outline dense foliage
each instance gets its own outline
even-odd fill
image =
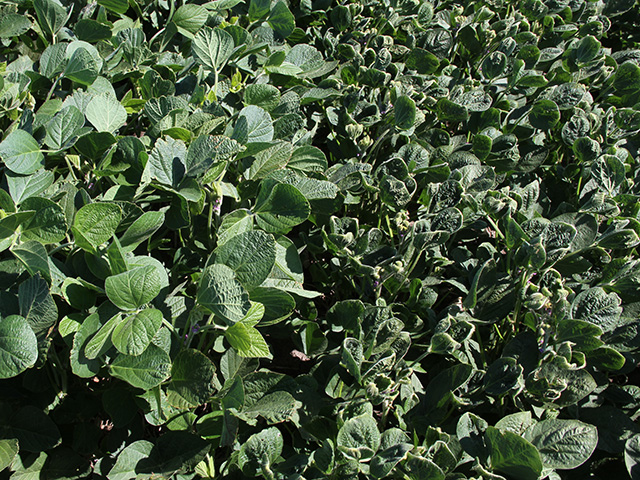
[[[634,0],[481,0],[477,1],[365,0],[341,4],[328,0],[218,0],[200,4],[157,0],[1,0],[0,9],[0,470],[11,479],[141,478],[290,479],[398,478],[411,480],[640,478],[640,395],[637,366],[640,361],[640,168],[637,155],[640,126],[640,8]]]

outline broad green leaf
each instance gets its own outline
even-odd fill
[[[411,480],[445,480],[445,474],[439,466],[430,459],[408,453],[407,455],[408,459],[405,465],[408,471],[408,478]]]
[[[249,310],[250,306],[248,294],[242,285],[237,279],[234,271],[229,266],[218,264],[214,264],[206,267],[203,273],[198,287],[197,296],[197,302],[222,319],[228,324],[232,325],[242,320]]]
[[[17,315],[11,315],[0,320],[0,378],[8,378],[16,376],[34,365],[38,357],[38,348],[36,336],[26,319]]]
[[[491,53],[483,60],[481,68],[482,74],[485,78],[489,79],[493,79],[498,77],[502,75],[506,68],[507,64],[507,57],[502,51],[496,51]]]
[[[107,277],[105,284],[105,290],[108,297],[115,305],[124,310],[134,310],[148,303],[158,295],[163,287],[161,274],[156,267],[149,265],[147,266],[139,267],[120,274]]]
[[[631,61],[626,61],[616,69],[613,79],[613,85],[616,90],[623,94],[636,92],[640,90],[640,66]]]
[[[40,409],[34,406],[28,405],[23,407],[14,414],[11,420],[11,432],[18,440],[21,451],[38,452],[44,451],[53,448],[61,442],[61,435],[59,429],[51,418]]]
[[[192,51],[195,58],[202,65],[210,70],[219,72],[227,62],[233,52],[234,46],[233,37],[228,33],[220,28],[212,28],[206,25],[196,34],[192,42]]]
[[[485,389],[489,395],[496,396],[500,396],[505,394],[512,390],[517,390],[522,388],[524,384],[523,377],[523,367],[519,365],[517,360],[511,357],[503,357],[493,362],[488,368],[484,378]]]
[[[413,445],[406,443],[399,443],[401,444],[394,445],[380,452],[371,459],[370,473],[375,478],[384,478],[391,473],[402,460],[405,459],[408,452],[413,449]]]
[[[11,250],[14,255],[24,264],[28,272],[34,277],[38,272],[47,280],[51,280],[51,270],[48,253],[44,246],[40,243],[35,241],[30,241],[14,246]]]
[[[150,344],[162,325],[163,315],[159,310],[151,308],[134,313],[128,316],[116,325],[111,334],[111,341],[118,351],[124,354],[135,356],[142,354]]]
[[[95,313],[84,318],[80,327],[76,332],[73,338],[72,348],[70,354],[70,359],[71,369],[74,374],[82,378],[90,378],[97,374],[103,365],[101,360],[87,358],[85,354],[85,348],[92,337],[101,327],[99,314]]]
[[[152,236],[163,224],[165,219],[164,213],[159,211],[148,211],[144,213],[133,222],[125,232],[120,239],[120,244],[124,251],[132,251],[141,243]]]
[[[252,84],[247,86],[244,93],[244,102],[248,105],[255,105],[262,108],[267,111],[271,111],[279,104],[281,95],[279,90],[274,86],[267,84]]]
[[[148,459],[144,459],[138,463],[136,471],[146,477],[151,477],[158,474],[166,478],[173,476],[177,472],[192,472],[198,463],[203,459],[211,447],[210,443],[199,436],[185,431],[170,431],[162,435],[157,439],[156,444]]]
[[[490,449],[491,468],[497,472],[523,480],[537,480],[541,473],[543,466],[540,455],[536,447],[520,436],[508,431],[503,432],[493,427],[488,427],[485,436]]]
[[[285,3],[281,1],[278,1],[271,10],[267,22],[277,34],[286,39],[293,31],[295,27],[295,18]]]
[[[272,288],[257,287],[251,290],[250,296],[251,301],[258,302],[264,306],[265,312],[260,322],[262,326],[266,326],[277,323],[285,319],[293,313],[296,305],[295,299],[287,292]]]
[[[323,151],[316,147],[309,145],[305,145],[297,148],[293,151],[287,165],[288,168],[305,172],[323,172],[327,169],[328,165],[326,157]]]
[[[528,429],[525,434],[525,438],[535,446],[539,452],[543,465],[548,468],[563,469],[571,469],[576,468],[586,462],[594,451],[598,442],[598,433],[596,427],[576,420],[567,420],[556,419],[552,420],[545,420],[537,423]]]
[[[67,78],[79,84],[87,86],[92,84],[98,76],[100,66],[92,55],[85,49],[80,47],[73,52],[68,62],[63,75]]]
[[[123,320],[120,314],[115,315],[102,325],[92,338],[88,341],[84,347],[84,354],[87,359],[93,360],[107,353],[108,350],[112,347],[111,336],[114,328]]]
[[[445,98],[438,99],[436,106],[436,111],[439,120],[447,122],[465,122],[469,117],[469,113],[465,107],[450,100]]]
[[[602,346],[587,353],[587,359],[590,365],[595,366],[598,370],[605,371],[614,371],[622,369],[626,362],[626,357],[614,348]]]
[[[248,105],[239,112],[237,120],[233,130],[232,139],[236,140],[243,145],[254,142],[268,142],[272,140],[274,135],[274,129],[271,117],[267,111],[255,105]]]
[[[134,387],[145,390],[149,390],[161,383],[169,377],[171,370],[171,360],[167,353],[161,348],[155,345],[151,345],[140,355],[136,356],[122,355],[117,356],[110,366],[110,371],[111,375],[125,381]]]
[[[537,101],[530,110],[529,115],[529,123],[535,128],[543,130],[549,130],[555,126],[560,120],[560,112],[557,104],[551,100],[545,99]]]
[[[55,302],[52,297],[47,282],[38,275],[30,278],[19,285],[18,293],[20,310],[20,315],[26,319],[36,335],[44,334],[58,319],[58,309]]]
[[[37,142],[28,132],[18,129],[10,133],[0,144],[0,157],[10,171],[14,173],[22,175],[31,175],[39,169],[44,167],[44,157]]]
[[[342,348],[342,362],[353,377],[359,382],[361,381],[361,367],[363,359],[364,350],[361,342],[354,338],[347,338],[343,341]]]
[[[338,448],[350,457],[364,459],[372,457],[380,446],[381,437],[375,420],[369,415],[363,415],[348,419],[340,429],[337,438],[337,444]]]
[[[189,146],[186,159],[187,172],[187,176],[197,176],[205,172],[216,163],[229,159],[244,149],[237,141],[223,135],[210,136],[212,135],[201,135],[194,140]]]
[[[39,24],[42,29],[47,35],[52,37],[56,35],[66,22],[68,18],[67,12],[61,4],[52,0],[34,0],[33,5]]]
[[[81,129],[85,122],[85,117],[75,106],[70,106],[63,109],[57,114],[47,123],[46,128],[45,144],[51,148],[57,150],[62,150],[68,148],[74,144]]]
[[[250,21],[255,21],[265,16],[269,13],[271,4],[270,0],[250,0],[249,5],[248,13]]]
[[[199,351],[194,349],[187,349],[180,351],[173,362],[171,373],[171,381],[169,384],[167,392],[168,396],[168,402],[177,408],[186,409],[198,406],[206,403],[215,391],[215,376],[216,368],[209,358]]]
[[[26,240],[34,240],[44,244],[55,243],[64,239],[67,231],[67,227],[66,218],[60,206],[56,203],[48,199],[40,197],[30,197],[23,202],[20,211],[35,211],[35,215],[22,226],[22,237]]]
[[[287,142],[280,142],[255,154],[254,158],[249,167],[245,172],[245,177],[250,180],[260,179],[265,177],[276,170],[283,169],[287,164],[291,157],[293,146]]]
[[[109,40],[112,36],[112,31],[109,26],[92,19],[85,18],[80,20],[75,24],[74,31],[79,40],[91,43],[99,42],[101,40]]]
[[[153,443],[146,440],[138,440],[126,446],[118,455],[118,458],[109,472],[108,477],[113,480],[129,480],[137,477],[137,466],[139,462],[149,457],[154,446]]]
[[[276,184],[267,195],[263,188],[258,198],[256,208],[254,212],[256,216],[256,222],[260,228],[271,233],[286,233],[295,226],[303,222],[308,218],[310,211],[310,205],[303,195],[294,186],[283,184]]]
[[[1,19],[0,17],[0,38],[9,38],[21,35],[29,30],[32,25],[30,20],[26,16],[14,13],[5,13]],[[1,464],[0,466],[0,470],[2,470]]]
[[[277,461],[282,452],[284,444],[283,438],[278,428],[271,427],[253,435],[241,446],[238,459],[238,463],[240,467],[245,475],[255,476],[263,472],[265,467],[271,471],[270,466]]]
[[[183,178],[186,170],[185,161],[187,154],[187,149],[185,145],[182,141],[169,137],[165,140],[158,138],[150,155],[143,175],[143,179],[155,180],[160,183],[172,187],[177,187],[180,182]]]
[[[411,50],[405,62],[408,69],[415,70],[420,74],[431,74],[437,71],[440,63],[439,59],[429,51],[422,48],[417,47]]]
[[[0,472],[7,468],[11,466],[19,451],[18,441],[15,437],[10,439],[4,439],[0,440]],[[0,23],[1,26],[1,20]]]
[[[416,106],[414,101],[407,96],[402,96],[397,98],[394,107],[394,118],[396,127],[403,130],[407,130],[413,127],[416,117]]]
[[[209,15],[207,9],[200,5],[190,4],[186,4],[179,7],[175,12],[171,20],[177,27],[179,32],[187,36],[197,33],[206,23]]]
[[[558,342],[563,342],[568,341],[572,342],[574,349],[586,352],[593,350],[605,344],[599,337],[603,333],[600,327],[592,323],[581,320],[565,319],[558,323],[557,332],[557,338]]]
[[[235,272],[237,280],[247,288],[258,286],[266,279],[275,264],[276,254],[275,240],[272,235],[259,231],[247,231],[233,237],[214,251],[215,263],[227,265]]]
[[[98,0],[98,4],[104,7],[108,10],[115,13],[122,15],[122,14],[126,13],[129,8],[129,4],[127,0]]]
[[[239,356],[251,358],[272,358],[267,344],[264,338],[256,328],[248,326],[241,322],[238,322],[228,328],[224,333],[227,340],[231,346],[235,348]]]
[[[105,243],[112,237],[116,230],[122,219],[122,210],[117,204],[111,203],[98,202],[85,205],[79,209],[76,214],[72,228],[74,235],[79,234],[80,238],[89,242],[89,251],[94,251],[99,246]]]
[[[101,94],[103,95],[96,95],[88,104],[84,112],[87,119],[94,127],[99,132],[114,132],[127,123],[127,114],[126,110],[117,99],[110,95]]]
[[[9,192],[16,205],[20,204],[26,199],[32,196],[36,196],[40,194],[53,184],[55,176],[52,171],[41,169],[30,175],[21,175],[8,171],[4,173],[7,181]]]

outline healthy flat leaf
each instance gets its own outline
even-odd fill
[[[30,175],[20,175],[9,171],[5,172],[5,175],[11,197],[17,206],[26,199],[32,196],[36,196],[40,194],[53,184],[55,178],[53,172],[41,169]]]
[[[13,13],[5,13],[0,20],[0,38],[9,38],[21,35],[29,30],[32,25],[30,20],[26,16]],[[1,466],[0,470],[2,470]]]
[[[148,477],[160,473],[164,478],[172,476],[177,472],[192,472],[198,463],[204,459],[211,446],[209,442],[197,435],[184,431],[171,431],[159,437],[148,459],[145,459],[140,462],[136,471]]]
[[[281,184],[276,184],[266,196],[261,190],[255,210],[256,218],[256,222],[263,230],[273,233],[287,233],[290,229],[306,220],[310,212],[310,205],[303,195],[296,188],[291,185]]]
[[[99,246],[107,242],[112,237],[116,230],[122,219],[122,210],[117,204],[111,203],[98,202],[86,205],[80,208],[76,214],[72,228],[73,233],[89,243],[89,251],[95,250]]]
[[[18,445],[18,440],[14,438],[10,439],[4,439],[0,440],[0,472],[7,468],[11,466],[18,453],[19,448]]]
[[[276,254],[275,240],[272,235],[259,231],[247,231],[233,237],[214,251],[215,263],[227,265],[235,272],[237,280],[247,288],[258,286],[266,279],[275,264]]]
[[[115,480],[129,480],[136,477],[138,473],[137,468],[138,463],[142,460],[149,457],[154,445],[150,442],[146,440],[137,440],[124,448],[119,454],[117,460],[109,472],[109,478]]]
[[[271,9],[267,22],[277,34],[284,38],[288,37],[293,33],[295,26],[295,18],[285,3],[279,0]]]
[[[47,35],[51,37],[55,36],[64,25],[68,19],[68,14],[64,7],[59,3],[52,0],[34,0],[33,5],[40,26]]]
[[[269,13],[271,4],[270,0],[250,0],[249,7],[248,11],[249,19],[253,21],[257,20],[265,16]]]
[[[36,335],[42,334],[55,324],[58,318],[58,308],[50,293],[49,287],[46,281],[37,275],[21,283],[18,289],[18,294],[20,310],[20,315],[27,320]]]
[[[276,462],[281,454],[283,449],[284,443],[282,435],[277,427],[271,427],[253,435],[241,446],[238,459],[238,463],[244,474],[254,476],[262,472],[265,467],[270,470],[270,465]]]
[[[135,268],[120,274],[107,277],[105,284],[105,290],[108,297],[115,305],[124,310],[134,310],[144,305],[154,299],[160,292],[163,287],[161,274],[156,267],[149,265]]]
[[[152,344],[140,355],[136,356],[122,355],[117,356],[110,366],[110,371],[111,375],[125,381],[134,387],[145,390],[149,390],[163,382],[170,376],[171,368],[171,360],[167,353],[161,348]]]
[[[34,211],[35,213],[22,227],[22,236],[24,240],[34,240],[46,244],[58,242],[65,238],[67,227],[66,218],[60,206],[56,203],[48,199],[40,197],[30,197],[23,202],[20,209],[22,211]]]
[[[144,171],[143,178],[147,178],[151,180],[155,180],[164,185],[176,188],[184,176],[186,170],[185,161],[187,154],[187,149],[184,142],[168,137],[167,140],[158,139],[152,151]]]
[[[116,325],[111,334],[111,341],[118,351],[124,354],[135,356],[142,354],[150,344],[162,325],[163,316],[161,311],[151,308],[129,315]]]
[[[263,178],[275,171],[284,168],[287,164],[291,156],[293,148],[291,144],[287,142],[280,142],[257,153],[245,173],[246,179],[258,179]]]
[[[632,93],[640,90],[640,66],[631,61],[626,61],[616,69],[613,79],[613,85],[616,90],[623,94],[628,93]]]
[[[38,349],[36,336],[26,319],[17,315],[11,315],[0,320],[0,378],[8,378],[16,376],[34,365],[38,357]]]
[[[125,14],[129,8],[129,4],[127,0],[98,0],[98,4],[104,7],[108,10],[121,15]]]
[[[87,86],[92,84],[98,76],[100,66],[93,56],[85,49],[80,47],[73,52],[64,71],[64,76],[69,79],[79,84]]]
[[[255,105],[249,105],[240,110],[231,138],[244,145],[254,142],[268,142],[272,140],[274,136],[274,129],[271,117],[267,111]]]
[[[269,348],[264,338],[257,329],[242,322],[237,322],[225,331],[225,337],[231,346],[235,348],[239,356],[250,358],[272,358]]]
[[[92,336],[101,328],[100,317],[96,312],[84,318],[81,325],[74,335],[72,347],[70,354],[70,359],[71,369],[74,374],[82,378],[90,378],[97,374],[103,365],[101,360],[89,359],[85,354],[85,349]]]
[[[277,323],[285,319],[293,313],[296,305],[295,299],[291,295],[286,292],[272,288],[257,287],[252,289],[250,295],[251,301],[260,303],[265,309],[263,316],[260,322],[261,326],[266,326]]]
[[[305,145],[297,148],[293,151],[287,165],[288,168],[305,172],[324,172],[327,168],[328,165],[326,157],[323,151],[316,147],[309,145]]]
[[[34,277],[38,272],[47,280],[51,280],[51,270],[48,253],[44,246],[40,243],[35,241],[30,241],[14,246],[11,250],[14,255],[24,264],[28,272]]]
[[[418,47],[412,49],[407,57],[406,62],[406,67],[415,70],[420,74],[431,74],[437,71],[440,63],[439,59],[429,51]]]
[[[200,64],[213,71],[220,71],[227,62],[233,52],[234,46],[233,37],[228,33],[220,28],[213,28],[205,26],[196,34],[192,42],[192,51],[195,58]]]
[[[523,480],[537,480],[541,473],[543,466],[539,452],[532,444],[520,436],[508,431],[502,432],[493,427],[488,427],[485,433],[485,437],[488,443],[490,450],[491,467],[496,471]]]
[[[390,474],[394,469],[406,456],[409,451],[413,449],[413,445],[406,443],[399,443],[401,444],[394,445],[380,452],[372,458],[370,470],[371,474],[374,478],[383,478]]]
[[[48,122],[46,128],[45,144],[51,148],[57,150],[61,150],[71,147],[76,140],[81,128],[85,122],[85,117],[75,106],[70,106],[63,109]]]
[[[108,350],[112,347],[111,336],[114,328],[120,323],[122,319],[121,315],[116,314],[100,327],[93,337],[88,341],[84,347],[84,355],[87,359],[92,360],[96,359],[96,358],[106,354]]]
[[[201,278],[197,293],[197,302],[225,321],[227,324],[232,325],[242,320],[249,310],[250,306],[248,294],[242,285],[236,278],[235,272],[229,266],[218,264],[213,264],[205,268]]]
[[[199,351],[194,349],[187,349],[180,351],[173,362],[171,373],[171,381],[167,389],[168,402],[177,408],[186,409],[198,406],[206,403],[215,391],[215,376],[216,368],[209,358]]]
[[[112,31],[109,26],[92,19],[85,18],[78,21],[74,27],[74,31],[79,40],[91,43],[95,43],[101,40],[109,40],[112,36]]]
[[[14,173],[22,175],[31,175],[44,166],[44,156],[40,150],[38,143],[28,132],[18,129],[10,133],[0,144],[0,157],[10,171]]]
[[[96,95],[88,104],[84,112],[87,119],[94,127],[99,132],[106,132],[113,133],[126,124],[127,120],[127,114],[126,110],[117,99],[110,95],[103,94],[101,95]]]
[[[120,244],[124,251],[132,251],[141,243],[152,236],[163,224],[165,219],[165,216],[163,212],[155,211],[148,211],[144,213],[134,221],[120,238]]]
[[[598,442],[598,433],[596,427],[576,420],[567,420],[556,419],[552,420],[545,420],[537,423],[528,429],[525,434],[525,438],[535,446],[539,452],[544,467],[559,469],[573,469],[585,463],[590,457],[594,451]]]
[[[172,18],[173,23],[177,26],[179,32],[184,35],[195,34],[204,26],[207,21],[209,14],[206,8],[200,5],[190,4],[186,4],[179,7],[175,12]]]
[[[248,105],[255,105],[267,111],[271,111],[279,104],[281,95],[279,90],[274,86],[267,84],[253,84],[248,85],[244,93],[244,102]]]

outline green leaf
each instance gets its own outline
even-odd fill
[[[46,129],[45,144],[51,148],[57,150],[62,150],[71,147],[75,142],[85,122],[85,117],[75,106],[70,106],[65,108],[55,115],[47,124]]]
[[[155,180],[161,184],[176,188],[186,173],[185,159],[187,155],[187,149],[184,142],[168,137],[167,140],[159,139],[157,140],[151,153],[143,174],[143,180]]]
[[[308,218],[310,211],[310,205],[303,195],[294,186],[283,184],[276,184],[268,194],[262,189],[258,198],[255,211],[256,217],[256,222],[263,230],[273,233],[286,233],[295,226],[303,222]]]
[[[175,12],[171,20],[177,27],[179,32],[187,36],[197,33],[206,23],[209,15],[207,9],[200,5],[190,4],[186,4],[179,7]]]
[[[127,123],[127,114],[126,110],[117,99],[110,95],[103,94],[101,95],[96,95],[88,104],[84,112],[88,121],[91,123],[98,132],[114,132]]]
[[[555,126],[560,120],[560,112],[557,104],[551,100],[543,99],[544,100],[539,100],[534,104],[529,113],[529,123],[535,128],[543,130],[549,130]]]
[[[233,130],[232,139],[236,140],[243,145],[254,142],[270,142],[274,136],[274,129],[271,117],[267,111],[255,105],[248,105],[239,112],[237,120]]]
[[[465,107],[445,98],[438,99],[436,106],[436,111],[439,120],[447,122],[465,122],[469,117],[469,113]]]
[[[136,268],[120,274],[107,277],[105,284],[105,290],[108,297],[114,305],[124,310],[134,310],[148,303],[158,295],[163,287],[162,276],[156,267],[149,265]]]
[[[271,0],[250,0],[248,14],[251,21],[257,20],[265,16],[270,12]]]
[[[503,432],[493,427],[488,427],[485,436],[490,449],[490,457],[492,469],[500,473],[517,478],[521,480],[537,480],[541,473],[543,467],[540,455],[536,447],[520,436],[508,431]]]
[[[7,468],[11,466],[18,453],[19,448],[18,445],[18,441],[15,437],[10,439],[4,439],[0,440],[0,472]],[[0,23],[1,26],[1,20]]]
[[[19,285],[18,294],[20,311],[20,315],[26,319],[36,335],[40,335],[47,332],[51,326],[55,324],[58,319],[58,309],[55,302],[52,297],[47,282],[38,275],[30,278]]]
[[[99,246],[107,242],[112,237],[116,230],[122,219],[122,210],[117,204],[100,202],[86,205],[79,209],[76,214],[72,228],[72,232],[84,241],[89,243],[88,251],[93,252]]]
[[[111,375],[125,381],[134,387],[145,390],[149,390],[161,383],[169,377],[171,370],[171,360],[167,353],[161,348],[152,344],[140,355],[136,356],[122,355],[117,356],[110,366],[110,371]]]
[[[585,290],[577,295],[573,301],[571,307],[572,318],[585,321],[593,324],[599,327],[605,332],[613,330],[619,323],[622,310],[620,306],[621,300],[617,294],[612,292],[608,294],[601,287],[597,287]]]
[[[14,13],[5,13],[0,20],[0,38],[9,38],[21,35],[29,30],[32,25],[30,21],[26,16]],[[2,469],[0,463],[0,471]]]
[[[56,35],[64,25],[68,18],[67,12],[61,4],[52,0],[33,0],[33,6],[40,26],[47,35],[52,37]]]
[[[169,403],[178,408],[185,409],[195,407],[206,403],[214,393],[216,381],[215,376],[216,368],[209,358],[199,351],[194,349],[186,349],[179,352],[173,362],[171,373],[171,380],[167,391]]]
[[[120,244],[124,251],[128,252],[133,250],[141,243],[152,236],[163,224],[165,219],[164,213],[159,211],[148,211],[144,213],[133,222],[125,232],[120,239]]]
[[[38,195],[47,189],[54,181],[55,176],[52,171],[41,169],[30,175],[19,175],[9,171],[5,172],[5,175],[11,197],[17,206],[27,198]]]
[[[95,43],[104,40],[109,40],[112,36],[112,32],[109,26],[92,19],[86,18],[80,20],[75,24],[74,31],[79,40],[91,43]]]
[[[118,455],[118,458],[108,474],[108,478],[112,480],[129,480],[136,477],[138,472],[137,465],[143,460],[149,457],[152,451],[154,444],[146,440],[138,440],[126,446]]]
[[[272,358],[269,348],[264,338],[256,328],[248,326],[241,322],[237,322],[225,330],[225,337],[231,346],[237,350],[239,356],[250,358]]]
[[[264,306],[265,310],[264,314],[260,323],[263,326],[271,325],[279,322],[285,319],[293,313],[296,305],[295,299],[291,295],[286,292],[272,288],[257,287],[252,289],[250,296],[251,301],[259,303]]]
[[[8,169],[17,174],[26,175],[32,174],[44,166],[44,157],[37,142],[28,132],[18,129],[10,133],[0,144],[0,156],[6,165]]]
[[[210,70],[219,72],[227,62],[233,52],[234,46],[233,37],[228,33],[220,28],[213,28],[205,26],[196,34],[192,42],[192,51],[195,58],[202,65]]]
[[[16,376],[34,365],[38,357],[38,348],[36,335],[28,323],[23,317],[16,315],[11,315],[0,320],[0,378],[8,378]]]
[[[98,0],[98,4],[104,7],[108,10],[115,13],[122,15],[126,13],[129,8],[129,4],[127,0]]]
[[[361,381],[361,367],[364,357],[364,349],[361,342],[354,338],[347,338],[343,341],[342,348],[342,362],[353,377],[359,382]]]
[[[291,157],[293,146],[287,142],[280,142],[257,153],[254,158],[249,167],[245,172],[245,177],[250,180],[263,178],[275,171],[284,168]]]
[[[214,264],[205,268],[200,281],[197,293],[197,302],[222,319],[228,324],[232,325],[243,319],[248,312],[250,307],[248,294],[242,285],[236,278],[235,272],[226,265]]]
[[[402,130],[407,130],[413,127],[416,117],[416,106],[414,101],[407,96],[401,96],[396,99],[394,106],[394,119],[396,127]]]
[[[439,59],[429,51],[421,48],[415,47],[417,48],[412,49],[407,57],[406,62],[407,69],[415,70],[420,74],[424,74],[428,75],[434,73],[438,70],[440,63]]]
[[[267,22],[277,34],[284,38],[289,37],[295,28],[295,18],[285,3],[279,0],[272,9],[267,20]]]
[[[81,47],[74,50],[68,62],[63,75],[67,78],[79,84],[87,86],[92,84],[98,76],[100,66],[94,57],[85,49]]]
[[[255,105],[267,111],[271,111],[279,104],[281,96],[280,91],[274,86],[267,84],[251,84],[246,87],[244,94],[244,102],[248,105]]]
[[[100,327],[93,337],[88,341],[84,347],[84,354],[87,359],[93,360],[107,353],[108,350],[112,347],[111,336],[114,328],[120,323],[122,319],[121,315],[116,314]]]
[[[237,280],[247,288],[258,286],[266,279],[275,264],[276,254],[275,240],[272,235],[259,231],[249,231],[238,234],[214,250],[215,263],[224,264],[234,270]]]
[[[271,427],[253,435],[241,446],[238,458],[238,464],[245,475],[255,476],[263,472],[265,467],[270,470],[270,466],[277,461],[282,452],[284,444],[282,435],[277,427]]]
[[[337,445],[339,449],[352,458],[364,459],[373,457],[380,445],[381,437],[375,420],[369,415],[362,415],[347,420],[338,432],[337,441]]]
[[[323,151],[316,147],[309,145],[305,145],[297,148],[293,151],[287,165],[288,168],[305,172],[324,172],[328,166],[326,156]]]
[[[598,433],[596,427],[576,420],[570,420],[552,419],[539,422],[529,428],[523,436],[537,448],[544,466],[548,468],[561,469],[571,469],[576,468],[588,460],[596,448],[598,441]]]
[[[22,226],[22,236],[24,240],[35,240],[43,244],[55,243],[65,239],[67,228],[66,218],[62,209],[58,204],[48,199],[40,197],[30,197],[23,202],[20,209],[22,211],[35,211],[35,215]]]
[[[170,431],[160,436],[148,459],[141,460],[136,469],[136,473],[142,473],[144,477],[151,477],[158,474],[166,478],[173,476],[177,473],[193,472],[197,464],[204,459],[211,446],[209,442],[198,436],[185,431]]]
[[[587,353],[587,359],[590,365],[594,366],[600,370],[605,370],[614,371],[622,369],[626,362],[626,357],[615,349],[607,346],[603,346]]]
[[[613,85],[616,90],[622,94],[634,93],[640,90],[640,66],[630,60],[623,63],[616,70],[613,79]]]
[[[28,271],[33,277],[39,272],[47,281],[51,280],[51,270],[48,253],[44,246],[40,243],[35,241],[29,241],[15,246],[11,249],[12,253],[24,264]]]
[[[85,354],[85,349],[92,336],[101,328],[99,313],[95,313],[86,317],[83,321],[80,327],[76,332],[73,339],[73,343],[70,355],[71,370],[76,375],[83,378],[90,378],[97,374],[103,365],[101,360],[91,359],[87,358]]]
[[[119,352],[128,355],[136,356],[142,354],[151,343],[153,339],[160,329],[163,319],[162,312],[156,309],[150,308],[130,315],[116,325],[111,334],[111,339],[113,344]]]
[[[406,458],[407,453],[413,449],[413,445],[406,443],[399,443],[401,444],[394,445],[380,452],[372,458],[370,468],[371,475],[375,478],[384,478],[391,473],[402,460]]]
[[[572,348],[583,352],[587,352],[595,349],[601,346],[604,342],[598,338],[603,333],[600,327],[589,322],[580,320],[565,319],[558,323],[557,332],[557,339],[559,343],[569,341],[574,344]]]
[[[500,396],[505,394],[512,390],[516,390],[524,385],[523,378],[523,367],[519,365],[517,360],[511,357],[502,357],[493,362],[488,368],[484,378],[485,389],[489,395],[496,396]]]

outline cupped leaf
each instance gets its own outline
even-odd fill
[[[556,103],[551,100],[545,99],[536,102],[531,109],[529,113],[529,123],[535,128],[543,130],[548,130],[554,127],[560,121],[560,112]]]
[[[402,96],[397,98],[394,107],[394,118],[396,127],[403,130],[410,129],[414,125],[416,117],[416,106],[414,101],[409,96]]]
[[[348,455],[355,458],[371,458],[380,446],[381,437],[375,420],[369,415],[362,415],[347,420],[339,431],[337,438],[337,444],[340,449]]]

